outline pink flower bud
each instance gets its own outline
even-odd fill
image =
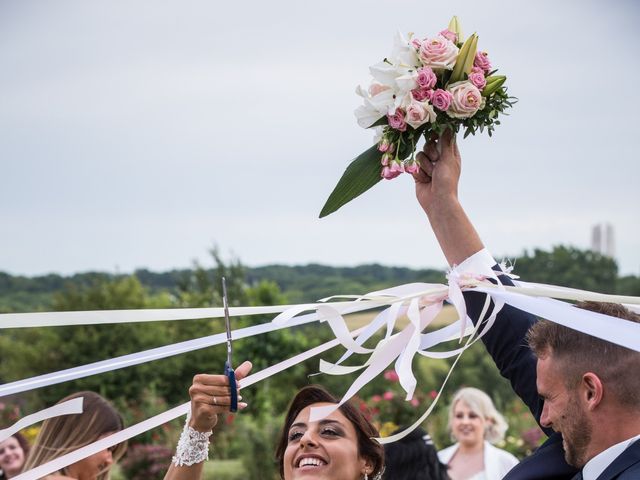
[[[418,173],[420,167],[419,166],[417,162],[413,161],[411,161],[405,165],[404,169],[406,173],[413,174]]]
[[[485,73],[489,72],[492,68],[487,52],[477,52],[474,61],[474,66],[481,68]]]
[[[383,399],[389,401],[393,399],[394,397],[394,393],[390,391],[386,391],[383,395]]]
[[[393,159],[394,158],[393,155],[388,152],[384,154],[383,154],[381,158],[381,164],[386,167]]]
[[[389,166],[384,166],[381,172],[381,176],[385,179],[390,180],[397,177],[401,173],[399,172],[393,172]]]
[[[392,161],[389,167],[391,171],[391,172],[399,174],[404,172],[404,167],[402,163],[398,161]]]
[[[419,404],[419,402],[417,398],[413,397],[410,401],[410,403],[413,407],[417,407]]]
[[[454,43],[457,43],[457,33],[453,32],[448,29],[443,29],[439,34]]]
[[[434,92],[431,98],[431,102],[434,107],[442,111],[446,111],[451,104],[453,98],[451,93],[445,90],[438,89],[434,91]]]
[[[383,138],[380,142],[378,146],[378,151],[383,152],[383,153],[388,151],[389,149],[390,144],[388,140],[389,139]]]

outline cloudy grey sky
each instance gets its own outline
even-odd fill
[[[188,266],[195,257],[207,262],[207,250],[214,242],[249,265],[318,262],[342,266],[369,262],[416,267],[443,267],[446,263],[415,200],[410,176],[383,183],[328,218],[318,220],[317,213],[350,159],[372,144],[372,134],[357,127],[352,111],[360,104],[354,86],[369,83],[368,67],[389,54],[396,29],[422,36],[437,33],[457,13],[466,33],[479,32],[481,47],[508,78],[509,91],[521,100],[491,140],[483,135],[460,142],[464,163],[462,201],[487,244],[496,255],[518,255],[525,249],[565,244],[588,248],[592,224],[607,221],[615,227],[617,255],[622,273],[640,274],[640,254],[638,126],[640,62],[639,8],[632,1],[558,0],[529,2],[393,0],[303,2],[294,0],[265,2],[70,0],[1,0],[0,15],[0,270],[16,274],[68,273],[89,270],[130,271],[141,266],[156,270]]]

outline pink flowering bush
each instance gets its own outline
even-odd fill
[[[365,399],[360,399],[360,408],[377,427],[381,432],[382,436],[385,436],[401,425],[408,425],[412,423],[433,400],[432,392],[424,392],[417,390],[411,400],[407,401],[405,399],[406,392],[400,387],[398,375],[394,370],[388,370],[383,374],[386,381],[386,389]]]
[[[474,34],[464,40],[457,18],[453,17],[448,27],[432,37],[420,38],[411,34],[406,38],[398,33],[392,53],[379,63],[369,68],[374,80],[368,89],[358,87],[355,92],[362,97],[363,103],[355,112],[358,124],[364,128],[377,128],[377,144],[356,157],[346,170],[322,209],[320,217],[327,216],[383,179],[392,179],[404,172],[415,174],[420,168],[415,159],[416,147],[421,138],[427,139],[434,135],[440,136],[447,129],[457,132],[462,129],[465,136],[486,130],[491,137],[495,126],[500,124],[499,116],[512,106],[516,99],[507,95],[505,76],[497,75],[487,52],[477,50],[478,36]]]
[[[173,453],[168,447],[157,445],[138,444],[129,447],[125,456],[120,463],[120,467],[125,477],[129,480],[162,480],[170,464]]]

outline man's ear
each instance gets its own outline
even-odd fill
[[[582,376],[581,385],[581,396],[586,405],[589,410],[593,410],[601,403],[603,396],[603,384],[599,377],[594,372],[587,372]]]

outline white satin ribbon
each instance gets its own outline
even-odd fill
[[[0,431],[0,443],[17,432],[27,427],[45,420],[59,416],[73,414],[80,414],[83,410],[83,397],[78,397],[39,411],[33,414],[28,415],[22,418],[11,426]]]

